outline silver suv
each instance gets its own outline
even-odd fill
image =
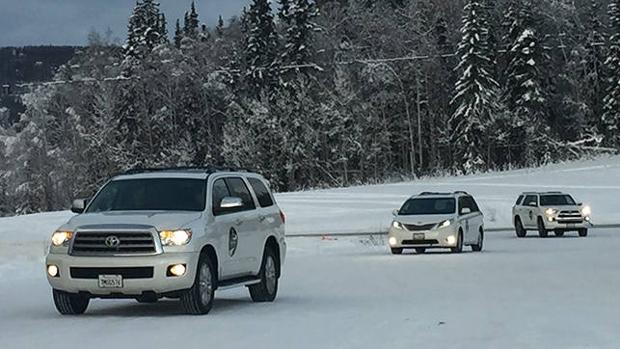
[[[408,199],[401,208],[393,212],[394,218],[389,230],[388,243],[393,254],[401,254],[404,249],[414,249],[418,253],[423,253],[429,248],[448,248],[455,253],[461,253],[464,245],[470,245],[473,251],[479,251],[483,250],[484,232],[483,215],[473,197],[465,192],[443,193],[424,192]]]
[[[52,287],[55,306],[61,314],[80,314],[85,311],[91,298],[134,298],[141,302],[155,302],[161,297],[178,298],[188,314],[206,314],[212,308],[215,290],[238,286],[247,286],[254,302],[272,302],[276,297],[281,268],[286,252],[284,229],[285,216],[277,205],[265,179],[259,175],[245,171],[209,167],[142,170],[132,171],[113,178],[102,187],[91,201],[75,200],[71,211],[79,213],[53,233],[46,261],[47,278]]]
[[[576,202],[569,194],[558,192],[525,192],[519,196],[512,210],[512,215],[517,237],[525,237],[528,230],[537,230],[540,237],[547,237],[549,231],[553,231],[556,236],[563,236],[566,231],[577,231],[580,237],[585,237],[588,233],[588,227],[591,226],[591,211],[590,207]]]

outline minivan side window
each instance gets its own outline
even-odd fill
[[[239,197],[243,202],[243,206],[236,211],[241,211],[252,210],[256,208],[255,204],[248,188],[242,178],[237,177],[225,178],[227,184],[230,191],[231,196],[235,197]]]
[[[466,202],[468,202],[468,205],[471,209],[472,213],[476,212],[480,212],[480,210],[478,206],[473,197],[469,196],[470,197],[466,197]]]
[[[248,182],[249,181],[256,195],[258,200],[261,207],[269,207],[274,205],[274,203],[268,188],[264,184],[260,179],[254,178],[248,178]]]
[[[214,215],[219,215],[225,213],[220,207],[221,201],[226,197],[231,196],[227,185],[224,179],[218,179],[213,183],[212,192],[212,207]]]

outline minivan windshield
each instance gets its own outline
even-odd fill
[[[576,205],[575,202],[571,196],[567,195],[541,195],[540,198],[540,206],[559,206]]]
[[[201,211],[205,210],[206,192],[206,181],[201,179],[173,178],[151,178],[145,179],[114,180],[108,183],[96,196],[88,207],[86,213],[91,213],[111,211],[157,211],[161,210],[180,211]]]
[[[456,203],[454,198],[416,198],[414,199],[410,199],[405,202],[398,213],[400,215],[430,215],[451,214],[455,213],[456,207]]]

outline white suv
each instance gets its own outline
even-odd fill
[[[206,314],[211,310],[215,289],[239,286],[248,286],[252,300],[258,302],[273,301],[276,297],[281,268],[286,252],[284,229],[285,216],[277,205],[265,179],[259,175],[234,169],[204,168],[176,168],[172,169],[136,170],[113,178],[103,186],[90,202],[83,200],[75,200],[71,211],[79,213],[54,232],[46,261],[48,280],[52,287],[55,306],[61,314],[80,314],[85,311],[91,298],[134,298],[141,302],[154,302],[163,297],[179,298],[186,312],[192,314]]]
[[[525,237],[528,230],[537,230],[540,237],[547,237],[549,231],[553,231],[556,236],[563,236],[566,231],[577,231],[580,237],[585,237],[588,233],[588,227],[591,226],[591,211],[590,207],[576,202],[570,195],[560,192],[527,192],[520,195],[513,207],[512,214],[514,224],[517,237]]]
[[[429,248],[449,248],[456,253],[461,253],[464,245],[470,245],[473,251],[479,251],[483,250],[484,232],[483,215],[480,211],[473,197],[465,192],[445,193],[437,193],[425,192],[408,199],[399,210],[394,211],[394,219],[390,227],[388,237],[388,243],[393,254],[401,254],[405,248],[415,249],[417,253],[423,253]]]

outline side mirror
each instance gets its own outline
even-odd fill
[[[395,209],[392,211],[392,215],[395,217],[398,216],[399,212],[399,209]]]
[[[530,203],[529,201],[528,206],[534,207],[537,207],[537,203],[533,201],[531,202]]]
[[[84,212],[86,206],[87,200],[85,199],[77,199],[72,202],[71,211],[74,213],[80,214]]]
[[[224,198],[223,198],[220,204],[220,209],[226,210],[231,209],[238,208],[243,206],[243,202],[241,198],[237,197],[226,197]]]
[[[577,203],[577,206],[583,206],[583,204],[584,203],[581,202]]]
[[[467,207],[461,209],[461,214],[468,214],[472,212],[471,208]]]

